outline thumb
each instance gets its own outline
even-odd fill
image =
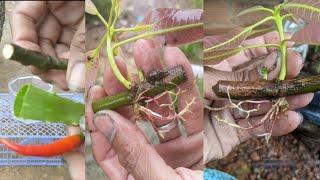
[[[70,52],[68,64],[67,75],[67,80],[68,86],[71,91],[83,91],[85,87],[85,60],[86,62],[85,53],[85,22],[84,17],[81,23],[72,40],[70,47]]]
[[[116,153],[121,164],[125,169],[137,179],[145,180],[152,179],[176,179],[180,176],[171,168],[165,162],[155,150],[148,142],[140,130],[136,126],[116,112],[105,110],[106,111],[101,111],[95,114],[94,123],[98,130],[102,132],[106,137],[109,141]]]

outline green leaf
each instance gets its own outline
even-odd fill
[[[288,0],[282,5],[282,9],[283,9],[291,13],[295,16],[304,20],[308,22],[319,22],[320,20],[320,5],[319,0]]]
[[[90,14],[93,15],[97,15],[98,13],[98,11],[94,4],[91,0],[86,0],[85,3],[85,12]]]
[[[22,86],[17,94],[14,104],[14,115],[20,118],[27,119],[38,120],[46,122],[57,122],[64,123],[68,125],[78,125],[81,118],[85,113],[84,104],[79,103],[59,96],[53,93],[48,92],[33,86],[31,84],[27,84]]]

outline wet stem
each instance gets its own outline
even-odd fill
[[[282,16],[281,15],[281,6],[277,6],[274,12],[274,19],[276,24],[280,39],[280,50],[281,66],[279,75],[278,79],[280,80],[284,80],[286,76],[287,68],[286,70],[287,64],[287,44],[285,39],[285,35],[284,31],[283,24],[284,17]]]

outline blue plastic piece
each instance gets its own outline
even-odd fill
[[[205,169],[204,172],[204,180],[236,180],[236,178],[226,173],[213,169]]]
[[[299,113],[300,111],[304,118],[304,119],[309,121],[320,126],[320,92],[316,92],[318,93],[315,93],[314,97],[310,104],[309,103],[306,107],[299,109]]]
[[[14,101],[13,97],[9,94],[4,94],[0,93],[0,138],[9,138],[13,141],[22,144],[45,144],[64,137],[67,135],[65,125],[61,123],[45,123],[41,122],[31,123],[25,123],[14,119],[12,112],[12,105]],[[63,165],[63,162],[61,156],[47,158],[39,157],[22,156],[15,153],[9,150],[4,146],[0,144],[0,166],[58,166]],[[82,94],[78,93],[72,94],[58,94],[61,96],[67,98],[72,99],[78,102],[83,102]]]

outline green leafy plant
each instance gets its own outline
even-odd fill
[[[265,16],[253,24],[243,28],[238,29],[229,33],[228,35],[221,37],[208,37],[205,39],[204,60],[204,64],[212,64],[238,53],[247,49],[263,47],[274,47],[279,50],[281,58],[281,67],[278,79],[283,80],[285,79],[287,70],[286,68],[287,60],[287,41],[293,41],[297,43],[315,44],[319,44],[320,40],[318,34],[320,26],[319,22],[320,16],[320,6],[317,0],[306,1],[302,0],[288,0],[283,3],[278,5],[271,9],[260,6],[256,6],[245,10],[239,13],[237,17],[248,15],[259,12],[263,13]],[[279,44],[259,44],[247,46],[240,45],[247,39],[274,30],[275,30],[279,33],[280,40]],[[304,20],[307,24],[306,26],[293,35],[291,39],[286,38],[283,25],[285,20],[292,20],[298,23],[302,23],[298,20],[300,19]],[[274,24],[270,26],[270,22]]]
[[[146,16],[142,22],[133,27],[125,28],[118,28],[117,23],[121,14],[120,9],[120,0],[106,0],[110,6],[106,7],[109,12],[108,19],[100,13],[101,7],[97,8],[98,3],[95,1],[86,1],[86,12],[90,14],[98,17],[105,27],[105,33],[98,46],[89,53],[89,60],[87,64],[87,89],[95,83],[99,68],[99,64],[104,63],[99,60],[100,53],[104,50],[107,56],[108,62],[116,78],[128,91],[112,96],[95,101],[92,105],[94,112],[104,109],[113,109],[127,105],[133,105],[134,110],[137,120],[146,118],[147,119],[158,118],[162,119],[183,120],[180,112],[173,116],[165,117],[146,108],[146,104],[150,103],[150,101],[156,101],[165,94],[178,94],[180,90],[172,91],[180,84],[187,80],[182,66],[177,66],[171,69],[161,71],[157,70],[152,72],[147,75],[140,73],[140,77],[141,83],[133,84],[129,79],[124,77],[119,70],[114,57],[120,53],[123,46],[141,39],[161,37],[156,39],[160,46],[165,45],[175,46],[188,43],[197,42],[201,40],[203,35],[202,10],[193,9],[183,10],[168,8],[162,8],[151,10]],[[142,123],[138,123],[154,143],[159,143],[158,136],[154,131],[150,131],[151,125],[147,122]],[[159,104],[159,107],[169,106],[174,109],[174,105],[175,99],[171,105],[163,105]],[[130,38],[121,38],[123,34],[130,34]],[[189,102],[190,106],[194,102]],[[161,132],[157,132],[161,136]],[[104,45],[107,48],[103,49]]]
[[[240,106],[245,103],[253,103],[258,104],[272,99],[273,105],[269,112],[261,120],[257,125],[252,125],[248,122],[248,127],[241,127],[235,124],[230,123],[217,117],[217,119],[230,125],[242,129],[252,129],[262,125],[270,119],[269,131],[266,135],[267,139],[270,137],[273,126],[279,114],[285,112],[288,107],[288,103],[284,97],[294,95],[320,91],[320,76],[313,76],[300,79],[286,80],[288,55],[287,57],[288,41],[292,41],[298,44],[320,44],[319,31],[320,33],[320,4],[318,0],[287,0],[273,8],[268,8],[261,6],[252,7],[241,12],[235,17],[238,18],[248,15],[259,17],[254,23],[245,27],[238,28],[225,35],[219,36],[209,36],[204,38],[204,65],[211,65],[216,64],[225,59],[248,49],[264,47],[271,47],[276,48],[279,52],[281,64],[280,71],[277,81],[266,81],[268,74],[267,68],[262,68],[261,74],[262,80],[257,82],[225,81],[220,81],[211,89],[220,97],[229,98],[230,104],[225,107],[219,108],[207,108],[216,111],[227,108],[236,109],[247,115],[246,118],[248,118],[251,112],[257,111],[258,109],[245,110]],[[243,45],[243,43],[246,39],[256,37],[271,31],[277,31],[280,39],[279,44],[265,44]],[[300,24],[303,22],[305,26],[293,34],[291,38],[287,38],[284,29],[284,21],[290,20]],[[233,103],[230,99],[243,100],[238,103]]]

